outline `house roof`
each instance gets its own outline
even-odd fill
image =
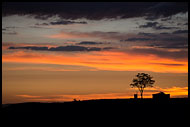
[[[160,92],[155,94],[164,95],[166,94],[163,92]]]

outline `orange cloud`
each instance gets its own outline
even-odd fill
[[[7,68],[4,70],[35,70],[48,71],[79,71],[81,70],[73,69],[59,69],[61,68],[57,69],[59,68],[45,67],[41,68],[43,67],[15,67],[13,68]]]
[[[52,35],[47,36],[45,37],[54,38],[66,39],[71,38],[85,38],[92,37],[88,34],[82,33],[69,33],[63,32],[58,34]]]
[[[46,35],[45,37],[57,39],[64,39],[73,38],[71,39],[80,38],[95,38],[106,39],[117,40],[126,39],[126,37],[133,37],[136,35],[127,33],[111,32],[103,32],[99,31],[89,32],[65,32],[63,31],[57,34],[51,35]]]
[[[24,98],[40,98],[41,96],[28,95],[16,95],[16,96]]]
[[[163,91],[169,94],[171,94],[172,97],[183,96],[188,96],[188,87],[174,87],[170,88],[162,89]]]
[[[50,64],[71,65],[75,65],[91,67],[95,68],[98,70],[103,70],[124,71],[144,71],[163,72],[184,73],[188,73],[188,62],[186,61],[179,61],[171,59],[164,58],[160,58],[156,56],[152,55],[131,55],[128,53],[112,51],[107,51],[84,53],[79,52],[75,53],[51,52],[51,54],[46,52],[34,52],[30,51],[26,52],[22,51],[16,51],[18,52],[10,53],[6,53],[2,55],[2,61],[5,62],[11,62],[32,63],[41,63]]]

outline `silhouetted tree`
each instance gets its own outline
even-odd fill
[[[155,82],[156,81],[151,79],[154,78],[149,75],[144,73],[139,73],[135,76],[138,77],[133,79],[133,84],[130,84],[131,87],[137,87],[139,90],[141,94],[141,98],[143,98],[143,94],[144,88],[149,87],[153,87],[153,85]]]

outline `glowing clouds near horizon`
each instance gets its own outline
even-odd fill
[[[164,72],[183,73],[187,73],[188,68],[188,64],[187,61],[182,61],[170,59],[162,58],[152,55],[131,55],[127,53],[112,51],[91,52],[89,53],[78,52],[70,54],[69,53],[59,52],[54,53],[32,52],[18,51],[16,52],[4,54],[2,56],[2,61],[5,62],[10,62],[29,63],[38,63],[48,64],[69,65],[75,65],[91,67],[95,68],[96,70],[100,70],[121,71],[143,71]]]
[[[73,101],[74,99],[79,100],[83,100],[100,99],[120,99],[133,98],[133,94],[134,92],[132,89],[129,93],[129,91],[126,93],[113,93],[95,94],[70,94],[58,95],[44,96],[26,95],[15,95],[23,99],[27,102],[27,101],[32,102],[30,101],[34,102],[38,101],[43,102],[58,102]],[[157,92],[162,91],[166,93],[170,94],[171,98],[180,97],[187,97],[188,95],[188,87],[176,87],[166,88],[154,87],[152,88],[146,88],[145,90],[144,97],[147,98],[152,98],[152,94],[159,93]],[[140,94],[139,95],[140,97]]]

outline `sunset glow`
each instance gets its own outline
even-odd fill
[[[30,5],[26,4],[20,5],[15,3],[14,5],[7,3],[3,5],[2,30],[2,96],[3,103],[38,102],[58,102],[73,101],[73,99],[81,100],[102,99],[112,99],[121,98],[119,99],[133,98],[138,89],[130,88],[130,84],[137,73],[142,72],[150,74],[155,80],[154,87],[145,89],[144,98],[152,98],[152,95],[161,91],[170,94],[171,98],[183,98],[188,96],[188,10],[178,9],[179,7],[174,4],[165,4],[176,10],[175,13],[168,11],[163,4],[155,3],[155,5],[144,4],[140,6],[141,14],[137,9],[131,10],[127,10],[127,4],[124,12],[117,8],[113,9],[108,6],[109,13],[106,14],[102,4],[97,12],[96,6],[91,7],[96,11],[86,11],[90,8],[83,9],[79,8],[73,4],[65,13],[64,7],[68,4],[62,2],[63,10],[59,10],[56,6],[51,7],[54,13],[49,12],[49,4],[40,10],[32,12],[26,10],[27,7],[30,9],[36,7],[35,3]],[[158,8],[166,11],[157,11]],[[26,6],[25,8],[20,8],[20,6]]]

